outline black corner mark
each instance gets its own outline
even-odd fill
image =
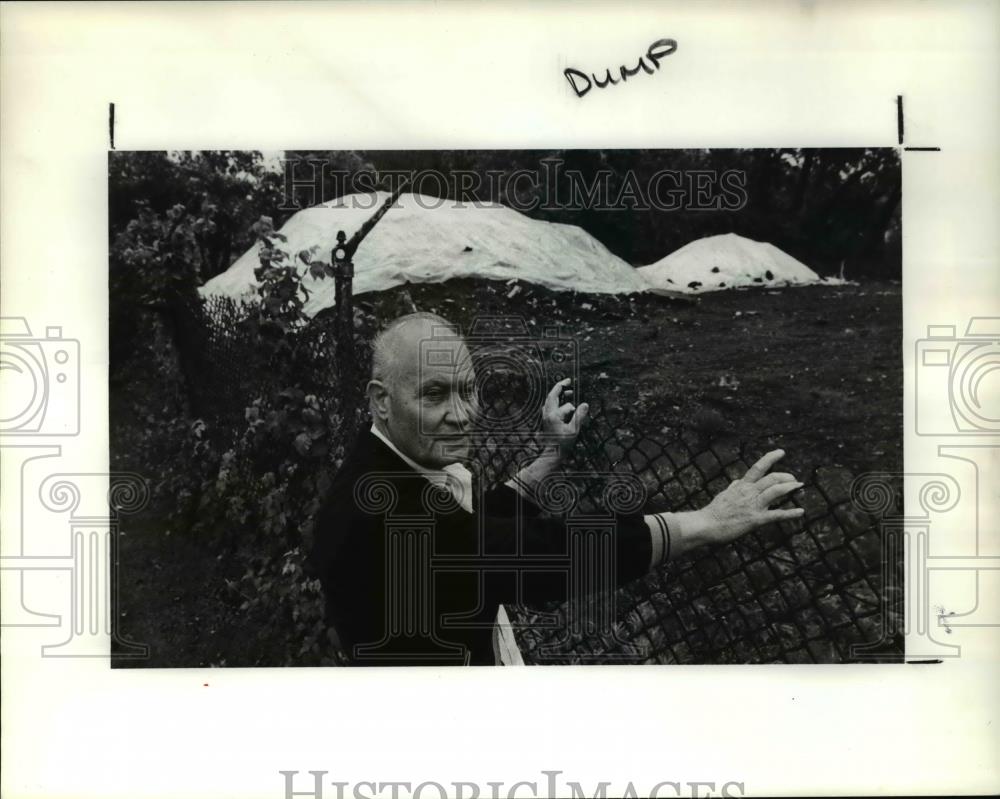
[[[115,150],[114,139],[115,115],[115,105],[112,101],[109,105],[109,129],[110,149]]]
[[[904,140],[904,122],[903,99],[903,95],[897,95],[896,99],[897,109],[897,123],[898,145],[902,147]],[[933,146],[927,146],[923,147],[917,146],[908,146],[902,148],[906,151],[940,152],[941,148]]]
[[[901,146],[904,140],[904,124],[903,101],[902,95],[897,95],[896,101],[897,105],[897,118],[898,144]]]

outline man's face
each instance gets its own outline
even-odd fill
[[[388,386],[387,416],[384,421],[391,441],[406,455],[422,465],[432,468],[439,468],[468,458],[470,447],[470,426],[477,411],[474,382],[475,376],[469,351],[459,338],[437,340],[409,341],[399,354],[402,359],[398,365],[397,376]]]

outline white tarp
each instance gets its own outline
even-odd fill
[[[760,242],[730,233],[695,240],[649,266],[641,267],[638,271],[650,288],[693,293],[730,289],[739,287],[769,285],[775,286],[820,284],[831,285],[844,284],[840,279],[822,278],[807,266],[770,243]]]
[[[404,193],[364,240],[354,256],[355,276],[352,290],[356,294],[387,289],[405,283],[441,282],[451,278],[474,277],[508,281],[513,278],[552,289],[614,294],[644,291],[647,287],[637,270],[578,227],[532,219],[500,204],[465,205]],[[307,267],[296,255],[302,250],[311,250],[315,256],[329,263],[339,229],[349,238],[390,196],[382,191],[376,195],[350,195],[333,202],[306,209],[293,215],[280,230],[288,242],[279,242],[305,274]],[[254,297],[254,270],[259,264],[257,243],[224,272],[207,282],[201,292],[239,297]],[[302,282],[311,294],[304,311],[311,316],[334,304],[334,280],[318,280],[306,274]]]

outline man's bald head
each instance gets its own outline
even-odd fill
[[[456,327],[443,317],[429,313],[415,313],[395,319],[377,336],[373,347],[372,378],[367,387],[373,423],[401,451],[416,462],[431,467],[439,467],[463,458],[468,454],[470,421],[477,411],[474,387],[475,377],[470,354]]]
[[[381,381],[390,387],[397,385],[402,378],[418,369],[420,356],[420,343],[435,338],[460,338],[460,333],[454,324],[439,315],[427,312],[418,312],[399,317],[388,324],[376,337],[373,344],[372,367],[372,379]]]

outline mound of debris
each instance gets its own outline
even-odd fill
[[[354,256],[355,274],[353,288],[355,295],[378,291],[407,283],[435,283],[461,277],[508,281],[513,279],[559,291],[573,291],[600,294],[624,294],[645,291],[646,285],[636,270],[579,227],[536,220],[497,203],[459,204],[421,195],[403,194],[373,229]],[[311,257],[329,262],[338,231],[343,230],[348,238],[390,197],[386,192],[374,194],[354,194],[298,212],[278,231],[287,239],[279,244],[296,260],[304,275],[303,283],[311,294],[304,311],[311,316],[334,304],[334,280],[312,278],[297,253],[307,251]],[[259,247],[256,243],[225,272],[210,280],[202,289],[204,294],[246,298],[253,296]]]
[[[638,270],[652,292],[667,291],[693,293],[757,286],[779,286],[821,284],[826,285],[843,285],[845,281],[832,278],[822,278],[807,266],[770,243],[756,241],[732,233],[702,238],[691,242],[653,264]]]

